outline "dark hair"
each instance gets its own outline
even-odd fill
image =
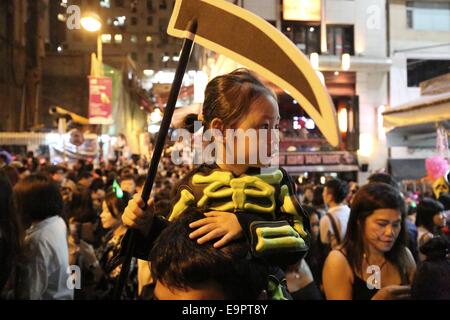
[[[52,181],[48,176],[41,174],[33,174],[19,181],[14,188],[14,202],[18,210],[21,214],[26,224],[30,223],[34,220],[40,221],[52,216],[60,215],[61,216],[63,208],[63,202],[61,194],[57,184]]]
[[[317,186],[314,188],[313,195],[312,205],[316,207],[319,207],[324,205],[323,196],[323,189],[325,189],[321,186]]]
[[[102,179],[100,178],[95,178],[92,182],[89,189],[90,189],[91,192],[95,192],[100,189],[104,189],[105,185]]]
[[[406,250],[406,230],[405,226],[406,210],[404,201],[399,191],[390,185],[383,183],[371,183],[364,186],[356,193],[352,203],[346,234],[342,246],[346,252],[349,263],[353,270],[363,273],[362,267],[364,248],[363,230],[367,217],[371,215],[375,210],[382,209],[391,209],[398,210],[401,214],[401,230],[390,251],[385,253],[385,258],[398,268],[401,275],[406,275],[406,271],[405,267],[407,259]]]
[[[370,175],[368,179],[368,183],[384,183],[388,184],[397,189],[399,189],[400,188],[398,182],[390,175],[386,173],[375,173],[371,175]]]
[[[4,173],[0,171],[0,249],[0,260],[2,264],[0,268],[0,293],[8,280],[16,262],[19,257],[21,245],[24,237],[21,223],[18,215],[14,212],[12,204],[12,187],[8,179]]]
[[[433,221],[433,217],[443,211],[444,211],[444,206],[439,202],[433,199],[429,198],[423,198],[420,202],[417,207],[416,224],[418,226],[424,226],[429,232],[435,233],[436,229]]]
[[[128,174],[123,174],[121,177],[121,181],[127,180],[131,180],[135,181],[135,176],[131,173],[126,173]]]
[[[155,243],[150,256],[152,275],[155,281],[159,281],[168,287],[180,289],[196,288],[200,285],[213,281],[219,285],[225,295],[226,299],[256,299],[266,287],[268,278],[268,271],[263,263],[251,257],[248,246],[245,241],[233,242],[221,249],[214,248],[212,241],[199,246],[196,240],[191,240],[188,235],[192,231],[188,224],[205,217],[196,209],[189,209],[190,211],[178,218],[163,231]]]
[[[241,68],[230,73],[216,77],[209,82],[205,91],[205,99],[203,105],[203,123],[206,128],[209,127],[213,119],[218,118],[222,120],[224,124],[230,127],[234,125],[248,113],[250,105],[262,96],[268,96],[272,97],[276,100],[276,95],[259,80],[253,73],[246,69]],[[184,119],[184,127],[193,132],[194,121],[198,119],[196,115],[190,114]]]
[[[139,186],[139,187],[144,185],[146,180],[146,175],[139,175],[136,180],[136,185]]]
[[[327,188],[327,191],[331,193],[335,202],[337,203],[341,203],[345,200],[347,196],[349,191],[348,184],[344,181],[337,179],[331,179],[325,183],[325,187]]]
[[[411,294],[413,299],[439,300],[441,299],[450,300],[450,262],[448,258],[448,254],[450,250],[450,243],[444,238],[438,236],[431,239],[421,247],[420,251],[426,255],[426,260],[420,264],[417,270],[413,284],[412,283]]]
[[[450,210],[450,195],[448,194],[441,194],[438,200],[444,206],[444,210]]]
[[[11,184],[12,187],[16,186],[15,185],[19,180],[20,179],[18,170],[10,165],[7,165],[0,169],[0,171],[2,171],[8,179]]]
[[[90,192],[86,188],[82,188],[72,193],[72,200],[69,205],[68,211],[68,218],[73,218],[77,222],[83,223],[90,222],[95,222],[97,218],[97,215],[94,209],[93,204],[92,198]]]
[[[113,217],[119,219],[123,213],[131,197],[129,193],[125,191],[121,191],[123,192],[123,197],[119,199],[116,194],[113,190],[113,188],[109,188],[107,192],[106,193],[104,201],[105,201],[109,211]]]
[[[82,179],[88,179],[92,177],[92,176],[91,172],[87,171],[82,171],[78,176],[78,181]]]

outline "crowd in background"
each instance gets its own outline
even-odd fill
[[[149,162],[141,159],[113,159],[94,166],[91,162],[80,160],[71,165],[64,164],[53,165],[46,161],[40,161],[31,153],[11,159],[3,157],[0,166],[0,284],[1,299],[110,299],[121,268],[121,242],[127,230],[122,224],[121,216],[130,199],[142,190]],[[317,185],[297,185],[297,197],[309,218],[311,241],[308,254],[300,263],[286,270],[287,285],[294,299],[401,299],[406,297],[434,299],[450,299],[450,285],[448,252],[450,195],[442,194],[438,200],[427,195],[401,192],[401,185],[387,174],[373,174],[365,185],[333,179]],[[165,216],[170,212],[174,186],[193,168],[173,164],[167,152],[161,159],[152,193],[158,215]],[[133,258],[121,299],[151,299],[154,280],[149,262]],[[379,266],[382,278],[378,288],[371,290],[367,284],[377,285],[377,279],[370,282],[371,273],[365,271],[373,265]],[[75,289],[68,284],[72,270],[70,266],[80,266],[81,279],[72,278]],[[75,287],[78,280],[82,288]]]

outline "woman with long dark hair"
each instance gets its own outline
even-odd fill
[[[382,183],[372,183],[362,187],[356,194],[353,200],[346,236],[343,243],[335,250],[331,251],[325,263],[323,274],[324,291],[327,299],[360,300],[379,299],[383,300],[404,299],[410,297],[410,286],[415,270],[415,263],[411,253],[406,246],[406,232],[404,225],[406,210],[404,201],[399,191],[389,185]]]
[[[119,259],[119,253],[121,249],[121,243],[127,229],[121,222],[121,217],[129,200],[131,199],[130,194],[117,188],[109,188],[102,204],[102,212],[100,216],[102,227],[108,231],[103,240],[99,248],[96,250],[89,244],[81,239],[80,244],[80,253],[83,257],[85,266],[93,273],[94,293],[94,299],[108,299],[112,298],[113,289],[121,270],[121,260]],[[137,263],[135,258],[132,262],[126,284],[126,288],[122,293],[122,299],[127,300],[137,299],[137,280],[136,276],[137,270]]]
[[[0,263],[0,298],[12,298],[11,294],[14,294],[14,275],[17,265],[23,240],[23,232],[19,218],[13,210],[12,203],[12,186],[8,178],[4,173],[0,171]]]

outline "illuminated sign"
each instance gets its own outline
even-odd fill
[[[283,20],[306,21],[321,21],[321,0],[284,0],[283,3]]]

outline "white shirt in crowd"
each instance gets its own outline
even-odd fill
[[[328,212],[333,218],[339,231],[340,241],[342,242],[345,236],[350,213],[350,208],[346,205],[339,205],[329,209]],[[336,237],[334,233],[332,225],[328,216],[324,215],[320,221],[320,239],[322,243],[327,244],[331,244],[332,249],[333,248],[338,245]]]
[[[74,294],[73,289],[69,289],[67,282],[69,275],[67,271],[69,264],[67,234],[67,228],[63,219],[58,216],[53,216],[32,225],[26,232],[25,244],[26,262],[23,288],[21,288],[21,298],[35,300],[72,300]]]

